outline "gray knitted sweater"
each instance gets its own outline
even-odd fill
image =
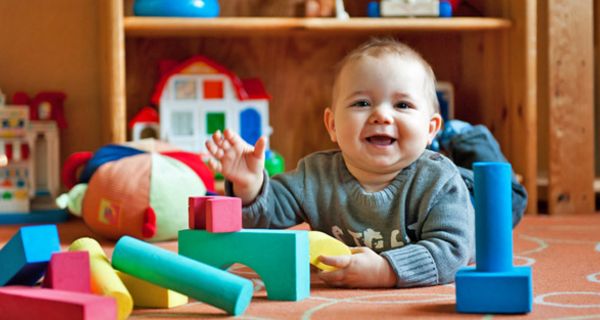
[[[306,221],[311,228],[334,236],[350,246],[367,246],[387,259],[397,274],[397,287],[409,287],[435,285],[453,282],[456,271],[469,262],[474,252],[474,212],[468,191],[457,169],[450,160],[439,154],[426,150],[416,161],[399,173],[387,187],[377,192],[366,192],[348,170],[339,150],[314,153],[301,160],[295,170],[269,178],[265,177],[260,193],[253,203],[243,208],[243,225],[247,228],[286,228]],[[231,185],[227,183],[227,193],[232,194]]]

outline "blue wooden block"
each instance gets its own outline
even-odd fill
[[[484,272],[478,271],[473,267],[461,269],[456,275],[456,311],[466,313],[503,313],[507,314],[518,313],[528,313],[532,311],[533,293],[531,267],[515,267],[508,271],[500,272]]]
[[[55,225],[43,225],[37,226],[22,227],[0,251],[0,286],[20,284],[25,285],[33,285],[42,277],[45,272],[52,253],[60,251],[60,244],[57,229]]]
[[[509,163],[485,162],[478,162],[473,165],[474,177],[475,207],[476,267],[463,268],[456,273],[456,312],[471,313],[531,313],[533,296],[531,267],[513,267],[511,187],[511,179],[512,171]]]
[[[225,269],[235,263],[241,263],[253,269],[261,278],[265,285],[269,300],[299,301],[310,296],[309,244],[307,231],[248,229],[242,229],[241,231],[229,233],[212,233],[202,230],[181,230],[178,237],[179,247],[179,254],[213,266]]]

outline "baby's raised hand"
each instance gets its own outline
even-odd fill
[[[214,171],[219,172],[228,180],[233,184],[234,191],[235,195],[241,198],[244,203],[252,202],[260,190],[263,180],[264,156],[266,145],[264,138],[260,137],[255,146],[252,146],[247,143],[237,134],[225,128],[223,134],[218,130],[212,135],[212,139],[207,140],[205,144],[209,152],[213,158],[209,160],[208,165]]]
[[[321,279],[328,284],[335,287],[358,288],[387,288],[396,286],[396,276],[391,266],[387,260],[367,247],[360,247],[356,248],[351,248],[353,255],[335,256],[320,256],[320,262],[339,268],[338,270],[326,272],[322,271],[318,274]]]

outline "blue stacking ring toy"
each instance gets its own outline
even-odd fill
[[[205,18],[218,17],[220,9],[218,0],[136,0],[134,4],[134,14],[137,16],[152,16],[175,17],[196,17]]]

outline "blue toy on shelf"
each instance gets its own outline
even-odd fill
[[[134,4],[134,14],[137,16],[156,16],[179,17],[213,18],[219,15],[220,8],[218,0],[204,0],[200,1],[194,0],[136,0]]]
[[[532,309],[533,293],[531,267],[527,266],[514,267],[512,263],[513,256],[511,198],[511,166],[507,163],[479,162],[473,164],[475,183],[476,267],[469,267],[459,270],[456,275],[456,311],[466,313],[529,313]]]

